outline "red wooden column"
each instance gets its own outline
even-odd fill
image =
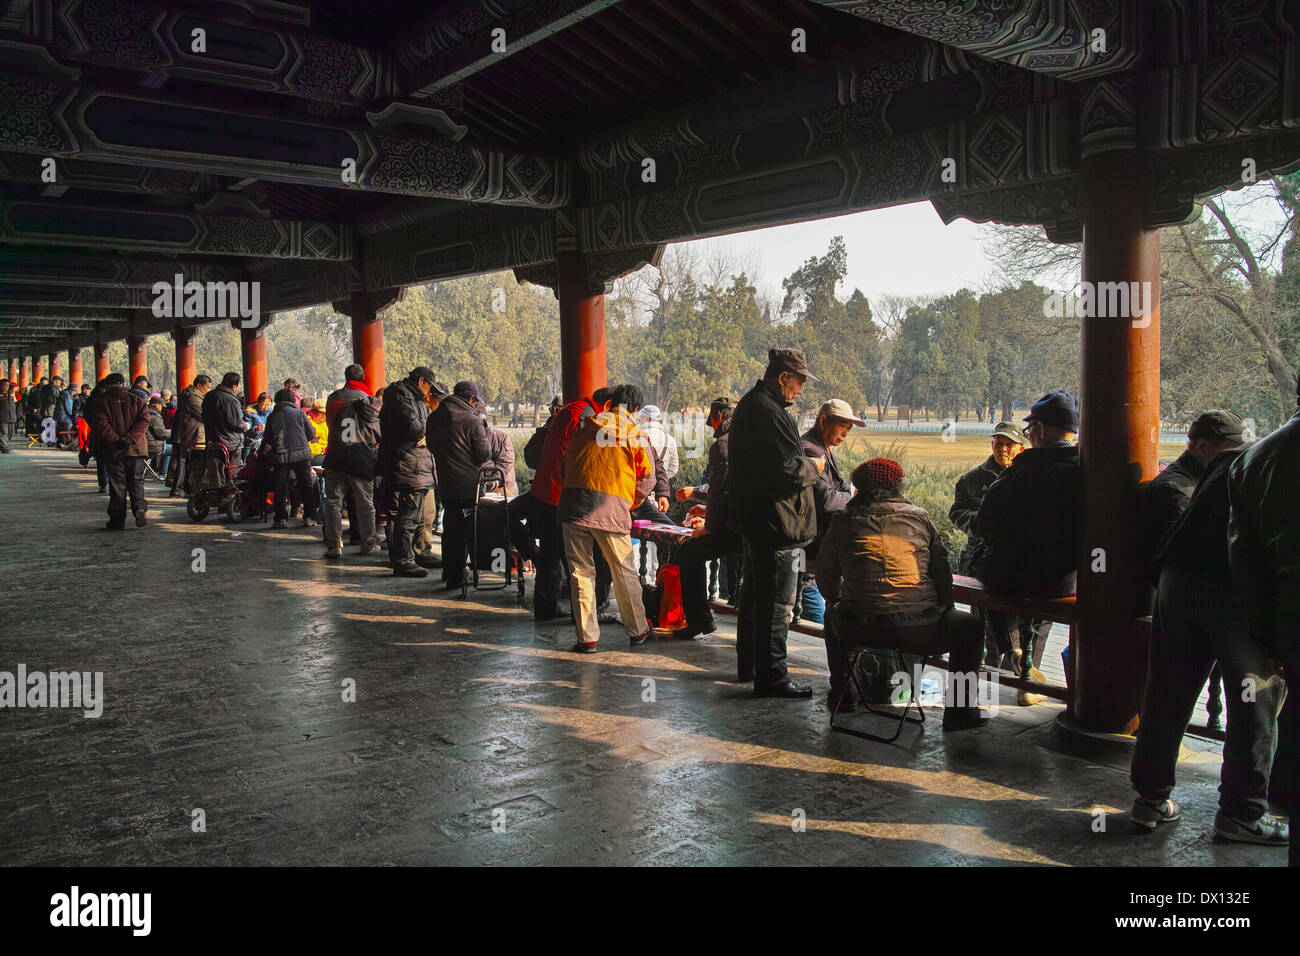
[[[193,383],[197,373],[196,349],[195,342],[198,331],[197,327],[175,326],[171,333],[175,346],[175,371],[176,376],[175,391],[178,393]]]
[[[563,397],[566,404],[588,395],[607,383],[605,309],[603,285],[594,285],[589,278],[587,255],[577,252],[563,252],[558,255],[557,275],[560,321]]]
[[[20,358],[19,362],[18,377],[19,387],[25,390],[30,383],[27,361],[27,358]]]
[[[108,375],[111,372],[108,354],[108,344],[103,342],[96,342],[94,345],[95,367],[95,382],[96,384]]]
[[[148,376],[147,363],[146,336],[127,336],[127,346],[129,365],[129,372],[128,383],[133,383],[137,376]]]
[[[1080,204],[1083,223],[1082,280],[1096,291],[1099,283],[1138,283],[1146,315],[1097,315],[1082,319],[1082,388],[1080,446],[1084,481],[1084,514],[1078,582],[1079,621],[1074,652],[1075,679],[1071,718],[1084,730],[1109,733],[1130,733],[1136,728],[1145,678],[1147,647],[1135,628],[1141,600],[1147,595],[1139,559],[1138,502],[1140,483],[1152,479],[1158,469],[1160,353],[1160,231],[1143,226],[1144,179],[1137,153],[1113,150],[1083,160],[1080,182]],[[1102,313],[1104,297],[1098,297],[1097,312]]]
[[[387,384],[384,330],[383,320],[377,316],[383,305],[379,303],[387,296],[361,290],[352,293],[350,300],[353,361],[364,368],[367,383],[373,391]]]
[[[19,359],[11,357],[8,363],[8,379],[11,383],[15,383],[19,380],[20,368],[21,363]]]
[[[263,317],[257,326],[251,328],[238,325],[241,341],[241,348],[243,367],[243,392],[246,403],[253,403],[261,393],[268,391],[268,374],[266,358],[265,333],[270,320],[270,315]]]
[[[68,349],[68,385],[79,386],[83,383],[83,369],[81,348],[77,347]]]
[[[56,376],[62,377],[62,371],[59,352],[55,351],[50,351],[47,356],[47,360],[49,371],[49,375],[52,379]]]
[[[43,366],[42,357],[38,354],[34,354],[31,359],[32,365],[31,378],[32,384],[37,384],[46,373]]]

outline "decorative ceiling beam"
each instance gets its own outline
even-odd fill
[[[415,28],[404,29],[394,42],[395,55],[406,70],[404,87],[408,95],[422,97],[439,93],[490,66],[616,4],[619,0],[548,0],[544,4],[532,0],[470,0],[433,13]]]
[[[0,199],[0,243],[108,249],[120,251],[147,251],[268,258],[346,260],[353,256],[354,238],[351,226],[318,222],[257,217],[208,216],[176,209],[139,207],[129,209],[75,205],[59,202]]]
[[[44,305],[107,308],[149,309],[155,297],[150,289],[134,288],[74,287],[56,285],[16,284],[0,284],[0,305]],[[172,277],[164,281],[171,283]]]
[[[1081,80],[1132,69],[1139,62],[1138,37],[1142,4],[1124,0],[1091,0],[1087,4],[1068,0],[1025,0],[1013,3],[999,0],[855,0],[811,0],[821,5],[975,54],[1008,63],[1027,70],[1069,80]]]
[[[117,310],[101,308],[46,306],[27,306],[0,304],[0,318],[33,319],[31,320],[52,319],[74,320],[101,323],[120,323],[129,321],[134,313],[129,310]]]
[[[249,279],[243,266],[217,260],[201,260],[190,258],[141,257],[123,254],[116,255],[75,250],[53,249],[37,251],[27,247],[0,245],[0,282],[38,286],[47,285],[57,288],[80,287],[115,289],[150,289],[158,281],[170,281],[177,272],[184,274],[187,280],[228,282]]]
[[[191,10],[177,10],[140,0],[40,0],[50,11],[49,26],[51,49],[61,60],[148,73],[150,86],[159,87],[161,78],[174,77],[238,88],[286,94],[307,99],[363,107],[394,96],[392,60],[386,53],[367,50],[284,23],[270,24],[237,19],[213,3]]]
[[[43,48],[0,40],[0,102],[22,105],[0,129],[0,149],[45,157],[75,157],[322,186],[496,204],[554,208],[569,202],[571,173],[569,161],[453,141],[455,131],[441,112],[397,105],[367,116],[368,124],[291,116],[282,112],[232,111],[137,91],[126,93],[75,84],[78,73],[53,62]],[[426,131],[417,136],[407,131],[413,121],[425,124]]]

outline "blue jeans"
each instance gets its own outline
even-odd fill
[[[787,679],[787,632],[798,576],[795,565],[802,554],[802,549],[762,547],[745,542],[737,635],[738,675],[741,680],[754,679],[756,690],[764,690]]]

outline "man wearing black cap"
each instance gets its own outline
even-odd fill
[[[726,479],[728,468],[728,454],[733,404],[729,396],[713,400],[706,424],[713,430],[714,440],[708,450],[704,515],[688,519],[696,528],[696,535],[683,543],[674,556],[680,570],[683,609],[686,617],[686,628],[675,636],[679,639],[691,639],[699,635],[712,633],[716,627],[708,602],[706,568],[709,561],[741,554],[744,541],[727,525]],[[698,498],[699,488],[678,489],[677,496],[681,501]]]
[[[1164,539],[1152,562],[1158,583],[1146,685],[1130,776],[1137,795],[1130,818],[1146,830],[1180,818],[1180,806],[1170,798],[1181,739],[1214,661],[1218,661],[1230,692],[1226,696],[1228,714],[1215,833],[1226,839],[1266,845],[1286,845],[1289,827],[1268,813],[1268,789],[1277,731],[1277,716],[1285,695],[1285,682],[1270,661],[1272,653],[1253,631],[1233,584],[1229,556],[1229,472],[1248,446],[1236,443],[1219,453],[1208,465],[1187,508]]]
[[[1143,566],[1148,567],[1163,539],[1188,507],[1194,491],[1209,465],[1221,451],[1241,445],[1244,432],[1244,422],[1232,412],[1220,409],[1212,409],[1201,414],[1192,423],[1188,432],[1186,450],[1147,485],[1142,497]]]
[[[1079,427],[1078,402],[1072,394],[1052,391],[1032,405],[1025,432],[1033,447],[1021,452],[989,487],[975,517],[974,530],[986,545],[982,557],[977,555],[974,570],[990,593],[1016,597],[1061,597],[1075,592],[1082,509],[1082,487],[1078,449],[1073,442]],[[1036,638],[1032,630],[1022,630],[1021,675],[1041,680],[1034,665],[1041,658],[1042,649],[1025,646]],[[1037,703],[1037,695],[1020,698],[1022,703]]]
[[[959,556],[958,573],[969,575],[985,545],[974,528],[974,521],[987,490],[1024,449],[1029,440],[1022,430],[1012,422],[1004,421],[996,425],[990,440],[991,454],[984,462],[963,474],[956,483],[954,502],[948,515],[955,527],[967,534],[967,541]],[[1033,626],[1031,618],[1014,616],[998,611],[976,612],[985,620],[989,651],[985,661],[997,666],[1013,670],[1014,655],[1020,644],[1020,635]]]
[[[1231,465],[1228,486],[1229,511],[1228,546],[1230,567],[1235,589],[1249,623],[1250,634],[1267,648],[1271,657],[1280,660],[1285,674],[1292,680],[1300,673],[1300,496],[1295,492],[1300,485],[1300,412],[1295,412],[1282,426],[1252,446]],[[1287,769],[1294,775],[1295,754],[1300,753],[1300,721],[1296,712],[1297,695],[1291,695],[1281,720],[1283,739],[1279,741],[1275,767],[1282,770],[1284,759],[1292,762]],[[1300,789],[1291,782],[1284,795],[1292,821],[1300,814]],[[1289,865],[1300,866],[1300,845],[1290,844]]]
[[[473,382],[463,381],[455,385],[451,394],[429,416],[427,426],[427,444],[434,457],[439,495],[445,509],[442,545],[443,574],[446,589],[460,589],[464,575],[480,468],[490,457],[486,420],[477,406],[479,398],[477,389]]]
[[[417,367],[404,379],[390,384],[384,393],[380,416],[381,436],[379,450],[380,469],[393,504],[393,517],[388,536],[390,562],[394,576],[425,577],[428,572],[415,561],[414,540],[425,496],[433,484],[433,459],[426,445],[425,432],[429,411],[425,400],[435,387],[435,373],[427,367]]]
[[[787,409],[801,393],[806,381],[813,378],[800,349],[769,349],[769,362],[763,378],[740,400],[733,416],[727,493],[730,525],[744,540],[745,552],[738,620],[738,676],[741,681],[755,680],[755,696],[810,699],[811,688],[789,679],[786,661],[787,631],[804,547],[814,539],[817,530],[813,488],[825,467],[825,458],[808,458],[802,453],[798,429]]]

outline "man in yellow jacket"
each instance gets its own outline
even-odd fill
[[[564,479],[558,509],[570,569],[571,595],[578,638],[575,650],[594,654],[600,636],[595,597],[596,575],[594,549],[599,547],[612,573],[612,582],[621,615],[632,645],[642,645],[650,635],[642,600],[640,583],[630,539],[632,510],[655,488],[655,469],[647,437],[637,426],[633,418],[642,405],[641,391],[634,385],[619,385],[602,411],[584,421],[569,443],[564,462]]]

